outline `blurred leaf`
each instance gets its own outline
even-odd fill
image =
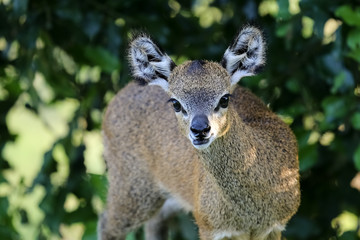
[[[360,130],[360,112],[356,112],[351,118],[351,122],[354,129],[359,130]]]
[[[353,9],[353,7],[349,5],[344,5],[340,7],[335,11],[335,15],[343,19],[348,25],[353,26],[360,26],[360,7]]]
[[[93,39],[94,37],[99,31],[101,27],[102,17],[100,14],[95,14],[91,12],[85,15],[84,22],[84,31],[90,39]]]
[[[288,20],[291,16],[291,14],[289,12],[289,0],[277,0],[278,5],[279,7],[279,11],[277,17],[278,19],[283,20]]]
[[[91,221],[89,222],[85,222],[85,231],[82,240],[97,240],[97,233],[96,235],[97,229],[97,221]]]
[[[300,171],[303,172],[308,170],[315,166],[318,160],[317,145],[315,144],[310,144],[308,143],[311,132],[309,131],[299,130],[301,131],[296,131],[299,147],[299,163]]]
[[[360,145],[358,145],[357,149],[356,149],[353,157],[355,165],[355,166],[359,172],[360,170]]]
[[[357,29],[352,29],[349,33],[347,39],[347,45],[353,50],[360,49],[360,28],[355,28]]]
[[[54,160],[52,155],[53,153],[54,145],[51,150],[48,151],[44,154],[42,167],[39,173],[34,180],[32,185],[29,191],[32,191],[37,184],[44,185],[49,191],[50,189],[49,188],[51,184],[50,181],[50,175],[54,172],[56,171],[56,167],[57,165],[55,160]]]
[[[315,238],[319,234],[320,230],[317,224],[312,219],[302,216],[296,216],[291,220],[293,224],[292,223],[291,227],[287,227],[286,235],[292,236],[296,235],[296,239],[312,239],[314,238],[311,238],[315,236],[314,240],[319,238]]]
[[[286,84],[287,90],[288,88],[291,92],[295,93],[298,93],[299,92],[301,88],[299,82],[296,80],[298,79],[293,78],[289,79],[287,82],[286,80]]]
[[[294,117],[300,116],[300,115],[304,114],[307,110],[303,103],[293,103],[293,104],[289,106],[289,107],[284,110],[284,113],[288,114]]]
[[[343,84],[345,80],[345,72],[342,72],[340,73],[335,77],[333,87],[331,89],[331,93],[335,94],[338,90]]]
[[[75,23],[79,23],[81,21],[82,17],[82,13],[72,6],[71,5],[69,6],[55,9],[55,11],[58,17],[59,17],[63,20],[69,20]]]
[[[131,233],[126,236],[126,240],[136,240],[135,235],[135,233]]]
[[[278,25],[280,26],[277,28],[276,35],[279,37],[285,37],[291,29],[292,25],[289,23],[286,22]]]
[[[2,211],[0,211],[0,239],[11,239],[15,240],[19,239],[19,235],[16,231],[13,225],[13,220],[12,216],[8,216],[7,213],[9,209],[9,200],[5,197],[0,197],[0,209],[2,209]]]
[[[300,149],[299,154],[299,163],[300,171],[303,172],[312,168],[317,162],[318,157],[316,145],[308,145]]]
[[[19,209],[20,219],[21,217],[21,223],[24,224],[28,224],[29,222],[28,216],[27,212],[23,209]]]
[[[107,178],[103,175],[89,174],[90,180],[90,182],[94,188],[96,192],[100,197],[103,202],[106,202],[107,191],[108,181],[107,183]]]
[[[94,47],[88,46],[83,49],[84,51],[84,56],[94,65],[100,66],[102,69],[108,73],[111,73],[119,68],[120,64],[117,58],[108,51],[101,47]]]
[[[358,62],[360,63],[360,48],[356,49],[348,53],[348,56],[352,58]]]
[[[180,225],[181,232],[185,233],[183,235],[184,239],[190,240],[194,240],[199,239],[198,232],[198,228],[195,224],[195,222],[193,218],[189,217],[189,215],[187,214],[182,213],[179,217]]]
[[[357,232],[355,231],[349,231],[344,233],[340,236],[339,240],[358,240],[359,238],[359,236]]]
[[[13,0],[13,9],[16,15],[19,16],[20,16],[26,13],[27,8],[28,4],[28,0]]]
[[[348,110],[349,110],[348,107],[350,107],[346,104],[346,100],[344,98],[333,96],[332,96],[325,98],[322,102],[322,106],[325,112],[325,117],[328,122],[332,122],[337,119],[344,117]]]

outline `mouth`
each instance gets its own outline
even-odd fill
[[[191,140],[192,144],[195,148],[199,150],[203,150],[210,146],[210,145],[213,140],[213,136],[211,133],[211,135],[205,138],[206,137],[202,137],[194,138],[194,137],[190,135],[189,138]]]
[[[209,138],[196,138],[198,139],[193,139],[193,144],[197,146],[202,145],[209,143]]]

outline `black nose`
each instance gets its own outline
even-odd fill
[[[193,119],[190,128],[195,138],[203,138],[207,136],[210,131],[211,127],[210,127],[208,119],[206,116],[207,115],[196,115]]]

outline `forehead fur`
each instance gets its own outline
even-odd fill
[[[226,70],[219,64],[215,62],[206,61],[198,60],[193,61],[188,61],[176,67],[172,72],[168,80],[169,82],[169,90],[176,95],[189,94],[196,92],[207,92],[215,94],[220,94],[224,92],[230,90],[230,77]]]

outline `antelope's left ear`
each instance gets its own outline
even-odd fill
[[[233,86],[239,82],[242,77],[255,75],[258,70],[265,64],[265,44],[263,39],[262,32],[258,28],[251,26],[247,26],[242,29],[231,45],[228,48],[225,53],[221,62],[222,66],[227,70],[231,77],[231,86]]]
[[[149,37],[144,34],[140,34],[131,41],[129,51],[129,60],[132,70],[132,74],[135,79],[139,80],[144,83],[152,85],[158,85],[162,87],[165,91],[168,91],[168,78],[171,72],[176,65],[166,53],[162,52],[159,48]]]

